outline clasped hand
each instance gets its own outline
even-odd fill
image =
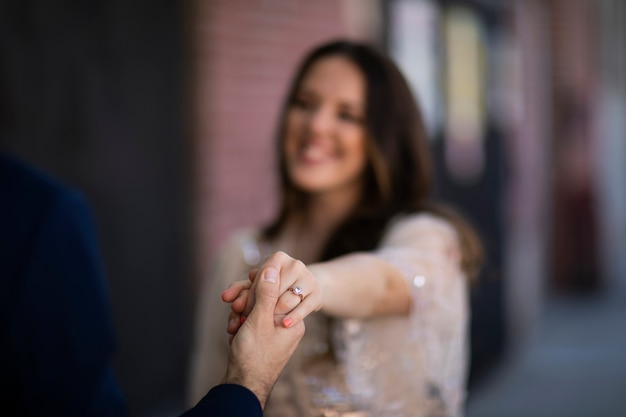
[[[294,326],[301,321],[309,314],[321,309],[323,298],[322,289],[318,280],[303,262],[291,257],[285,253],[279,251],[270,256],[259,268],[252,269],[249,273],[249,280],[243,280],[232,283],[222,294],[222,300],[231,304],[231,310],[228,323],[228,333],[233,337],[237,332],[254,305],[254,288],[256,280],[264,274],[278,274],[280,278],[280,296],[275,308],[275,323],[287,328]],[[301,291],[301,295],[296,294]]]

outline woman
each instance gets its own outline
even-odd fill
[[[391,60],[367,45],[342,40],[319,46],[306,57],[291,86],[280,119],[278,141],[282,203],[277,219],[260,231],[244,231],[235,236],[220,255],[211,287],[202,299],[192,373],[191,390],[194,401],[222,375],[227,359],[228,340],[221,334],[228,319],[228,331],[233,335],[250,307],[248,273],[261,259],[281,270],[283,326],[293,325],[311,308],[320,311],[306,318],[306,335],[275,386],[264,411],[266,416],[455,416],[462,415],[467,363],[468,281],[477,271],[481,248],[471,228],[446,209],[426,204],[432,179],[427,140],[419,112],[405,80]],[[218,291],[235,281],[221,296],[233,306],[218,302]]]

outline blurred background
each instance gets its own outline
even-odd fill
[[[488,260],[478,285],[472,291],[472,348],[468,416],[603,416],[626,415],[626,186],[626,0],[188,0],[184,1],[144,0],[0,0],[0,148],[35,164],[83,192],[94,210],[111,290],[119,347],[114,365],[134,417],[171,416],[182,410],[196,295],[215,251],[235,228],[258,224],[270,218],[275,210],[274,135],[279,106],[293,70],[304,53],[319,42],[340,36],[367,40],[386,50],[400,65],[415,92],[427,122],[438,171],[437,195],[455,204],[476,225],[488,249]]]

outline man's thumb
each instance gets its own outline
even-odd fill
[[[252,313],[258,309],[263,314],[274,313],[275,307],[279,297],[279,275],[276,269],[271,267],[262,271],[261,279],[257,279],[255,291],[255,305],[253,308]]]

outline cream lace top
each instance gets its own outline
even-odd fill
[[[277,382],[268,400],[264,415],[271,417],[422,417],[462,416],[466,390],[468,303],[467,279],[460,269],[460,250],[456,230],[444,220],[429,214],[415,214],[398,219],[390,225],[376,253],[398,268],[404,275],[412,293],[412,307],[409,316],[386,316],[368,319],[335,319],[318,312],[306,318],[306,333],[297,350]],[[288,253],[288,248],[269,248],[258,244],[255,231],[243,231],[234,236],[218,258],[214,275],[200,299],[191,371],[190,400],[195,403],[224,376],[228,355],[226,324],[230,306],[220,300],[221,291],[232,281],[247,278],[247,272],[273,251],[280,249]]]

